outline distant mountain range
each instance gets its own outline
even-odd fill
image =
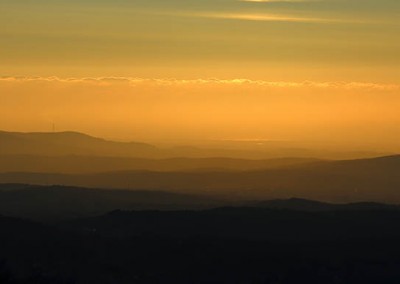
[[[8,132],[0,131],[0,155],[11,155],[18,154],[60,156],[65,155],[108,156],[134,156],[139,157],[155,155],[157,152],[157,148],[151,145],[143,143],[131,142],[127,143],[121,142],[108,141],[100,138],[96,138],[88,135],[76,132],[42,133],[26,133]]]
[[[333,202],[357,202],[361,201],[376,202],[400,202],[400,155],[380,158],[345,161],[323,161],[312,163],[299,164],[295,166],[245,171],[224,171],[218,170],[188,171],[169,171],[163,172],[142,170],[84,174],[30,173],[17,172],[11,173],[0,173],[0,183],[17,183],[47,185],[59,185],[100,188],[166,191],[187,194],[203,195],[234,200],[248,200],[285,199],[294,197]]]
[[[111,157],[68,155],[70,156],[49,156],[27,155],[0,155],[0,172],[23,172],[46,173],[66,173],[71,174],[94,173],[118,171],[133,171],[138,170],[162,172],[183,171],[246,171],[289,167],[298,166],[304,164],[317,162],[320,160],[307,158],[284,158],[257,160],[226,158],[180,158],[158,159]]]
[[[14,183],[40,185],[60,185],[72,187],[100,188],[164,192],[194,196],[202,196],[208,199],[222,199],[234,202],[300,198],[338,203],[371,202],[389,202],[400,203],[400,155],[388,156],[376,158],[345,160],[324,160],[312,158],[288,158],[262,159],[262,155],[255,159],[243,159],[238,157],[249,154],[239,150],[220,150],[189,148],[180,148],[160,149],[149,144],[133,142],[129,143],[109,141],[74,132],[50,133],[22,133],[0,132],[0,183]]]
[[[80,156],[84,156],[136,158],[143,158],[160,159],[181,157],[192,158],[211,158],[220,157],[240,159],[266,159],[288,157],[298,157],[307,158],[311,157],[322,158],[350,158],[380,156],[380,153],[367,152],[347,151],[341,152],[324,150],[310,149],[299,147],[290,147],[279,143],[269,144],[262,148],[246,149],[223,147],[216,148],[204,147],[197,147],[184,145],[166,148],[160,148],[146,143],[132,142],[116,142],[103,139],[76,132],[65,132],[43,133],[36,132],[28,133],[12,132],[0,131],[0,156],[9,155],[54,156],[66,156],[71,155]]]

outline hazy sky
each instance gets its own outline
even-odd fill
[[[356,143],[376,143],[392,147],[400,137],[399,125],[400,93],[400,0],[315,0],[311,1],[165,0],[0,0],[0,128],[8,130],[48,130],[53,121],[63,130],[72,129],[110,137],[146,139],[161,139],[173,137],[218,139],[231,138],[242,139],[246,138],[304,140],[320,139]]]
[[[264,79],[270,80],[377,81],[393,82],[399,77],[400,21],[400,0],[352,0],[270,1],[206,0],[0,0],[0,39],[1,73],[5,75],[44,76],[118,76],[207,78],[211,77]]]

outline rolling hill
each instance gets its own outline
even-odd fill
[[[41,155],[56,156],[69,155],[104,156],[131,156],[140,157],[155,156],[158,152],[157,148],[151,145],[143,143],[131,142],[127,143],[121,142],[108,141],[103,139],[76,132],[42,133],[35,132],[31,133],[8,132],[0,131],[0,155]]]
[[[291,157],[309,158],[311,157],[323,159],[342,159],[364,157],[373,157],[385,155],[381,153],[366,151],[336,151],[324,149],[313,149],[307,146],[297,147],[283,143],[265,143],[262,145],[252,145],[248,147],[242,148],[232,142],[232,145],[205,145],[201,146],[185,145],[178,145],[167,147],[158,147],[146,143],[134,142],[119,142],[111,141],[81,133],[72,131],[66,132],[34,132],[28,133],[0,131],[0,156],[15,155],[24,155],[48,157],[57,156],[93,156],[133,158],[140,158],[161,159],[182,157],[191,158],[212,158],[219,157],[241,159],[250,159],[254,160],[271,159]]]
[[[149,210],[167,211],[186,210],[201,210],[222,207],[239,207],[310,212],[349,211],[384,210],[400,211],[400,206],[380,203],[365,202],[359,203],[335,204],[295,198],[249,202],[245,201],[232,201],[195,195],[156,191],[145,191],[94,189],[78,187],[54,186],[39,186],[20,184],[0,184],[0,215],[31,219],[41,221],[56,221],[73,218],[84,218],[102,215],[115,210],[134,210],[138,211]]]
[[[115,157],[85,156],[69,155],[71,156],[45,156],[23,155],[0,155],[0,172],[24,172],[47,173],[65,173],[69,174],[92,173],[119,171],[139,170],[169,172],[170,171],[246,171],[268,169],[290,167],[310,163],[319,161],[315,159],[297,158],[287,158],[260,160],[253,160],[226,158],[180,158],[158,159],[133,158]]]
[[[71,218],[85,217],[101,215],[111,211],[120,209],[125,210],[186,210],[203,209],[216,207],[226,204],[222,201],[193,195],[172,193],[157,191],[135,191],[113,190],[57,186],[38,186],[19,184],[0,184],[0,215],[3,215],[43,221],[48,221]]]
[[[346,161],[326,161],[281,168],[263,170],[234,172],[226,171],[182,171],[168,172],[146,171],[127,171],[86,174],[26,173],[0,173],[0,183],[17,183],[51,185],[60,185],[102,188],[167,191],[188,194],[201,194],[209,196],[228,198],[232,200],[252,200],[285,199],[294,197],[331,202],[358,202],[362,201],[395,203],[400,202],[400,155],[380,158]]]

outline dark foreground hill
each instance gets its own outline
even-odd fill
[[[400,247],[399,243],[400,233],[400,212],[387,210],[307,212],[253,208],[221,208],[204,211],[185,211],[163,212],[154,211],[134,212],[117,211],[94,218],[75,219],[50,225],[44,225],[28,221],[0,216],[0,283],[82,284],[181,283],[206,283],[321,284],[349,283],[354,284],[399,283]]]
[[[100,235],[116,237],[131,236],[137,236],[149,234],[161,235],[171,237],[195,237],[200,236],[214,238],[230,238],[252,240],[287,241],[331,241],[341,239],[374,238],[400,238],[400,210],[348,210],[320,212],[308,212],[293,210],[277,210],[261,208],[233,207],[227,207],[201,211],[115,211],[103,216],[89,218],[85,218],[64,223],[65,228],[81,231],[87,230]]]
[[[400,206],[398,205],[387,204],[372,202],[360,202],[341,204],[335,204],[304,199],[298,198],[291,198],[289,199],[279,199],[263,201],[255,202],[251,202],[247,204],[253,207],[274,209],[289,210],[301,211],[310,212],[331,211],[366,210],[400,210]]]

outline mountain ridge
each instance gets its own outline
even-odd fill
[[[54,132],[14,132],[0,131],[0,155],[14,154],[47,155],[55,156],[70,155],[111,156],[125,157],[158,158],[185,157],[196,158],[227,157],[243,159],[266,159],[288,157],[315,158],[324,159],[338,159],[362,157],[373,157],[385,155],[382,153],[363,151],[335,151],[331,150],[300,148],[275,145],[266,146],[262,148],[256,147],[246,149],[217,146],[194,146],[176,145],[168,148],[155,146],[147,143],[139,142],[118,142],[96,137],[86,134],[74,131]]]
[[[382,158],[363,161],[358,160],[348,161],[326,161],[273,169],[234,172],[226,171],[181,171],[163,172],[138,170],[134,171],[123,171],[81,174],[35,173],[30,172],[24,173],[0,173],[0,183],[54,184],[85,187],[120,189],[159,190],[181,193],[198,194],[209,196],[226,197],[236,200],[255,200],[276,199],[296,197],[334,202],[356,202],[361,201],[384,202],[400,202],[400,162],[400,156],[391,156],[386,164]]]
[[[43,221],[48,221],[72,218],[84,218],[107,214],[114,211],[128,212],[133,211],[187,211],[210,210],[253,210],[281,210],[302,212],[371,211],[400,211],[400,204],[368,202],[342,203],[330,203],[321,201],[298,198],[279,199],[256,201],[232,201],[228,199],[221,199],[199,195],[178,193],[163,191],[135,190],[117,190],[102,188],[90,188],[66,186],[40,186],[24,184],[0,184],[0,215]]]
[[[126,156],[147,156],[153,154],[158,151],[156,147],[149,144],[137,142],[117,142],[95,137],[82,133],[70,131],[49,133],[45,132],[24,132],[26,133],[0,131],[0,155],[20,154],[43,155],[59,156],[66,155],[83,155]]]

